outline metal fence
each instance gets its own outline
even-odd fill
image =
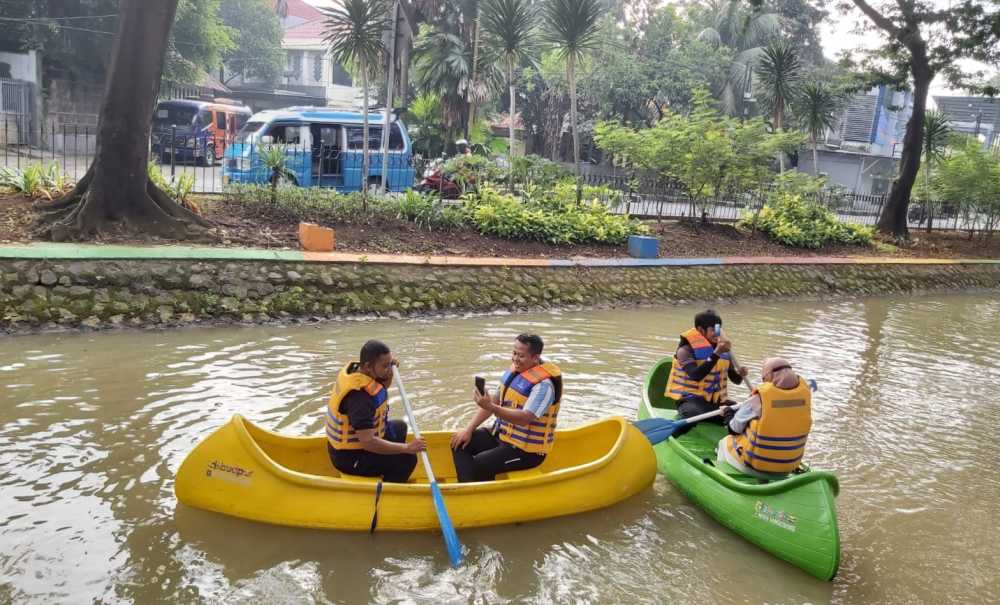
[[[0,136],[0,145],[26,145],[32,143],[31,135],[33,130],[32,125],[32,83],[17,80],[5,79],[0,79],[0,122],[4,128]]]
[[[607,187],[611,193],[603,201],[614,211],[649,219],[703,218],[713,221],[734,221],[761,208],[769,196],[767,189],[724,192],[709,199],[694,200],[681,184],[657,179],[610,175],[589,174],[580,177],[584,185]],[[34,164],[57,164],[68,179],[77,180],[85,174],[93,159],[96,143],[96,128],[89,126],[50,126],[32,130],[24,118],[2,119],[4,115],[20,115],[12,112],[0,115],[0,168],[23,169]],[[244,168],[245,160],[225,157],[228,141],[222,140],[212,148],[192,147],[188,138],[175,132],[156,135],[152,138],[150,157],[168,184],[188,179],[192,193],[219,194],[225,192],[224,163],[230,171]],[[307,182],[295,184],[328,187],[343,187],[347,173],[357,175],[360,171],[360,153],[347,153],[338,145],[327,145],[321,138],[311,146],[284,144],[287,165],[299,175],[293,182],[304,176]],[[830,210],[842,221],[874,226],[881,214],[887,196],[838,191],[824,191],[815,195],[814,200]],[[971,212],[964,204],[944,204],[935,211],[933,225],[936,230],[978,230],[989,224],[986,217]],[[370,183],[379,186],[382,159],[377,138],[370,139]],[[910,207],[908,224],[912,230],[926,226],[924,207],[915,201]],[[395,169],[411,167],[410,160],[397,152],[389,154],[390,188],[397,188],[391,179]],[[23,108],[24,92],[12,93],[4,98],[4,107]],[[254,180],[266,182],[270,175],[260,162],[251,162]],[[523,174],[517,185],[522,187],[538,179]],[[260,146],[250,146],[249,157],[259,158]],[[359,141],[351,142],[350,150],[355,151]],[[422,172],[418,170],[415,175],[418,182]],[[484,173],[479,183],[489,179]]]
[[[201,194],[220,194],[226,191],[225,171],[241,171],[243,177],[258,182],[268,182],[270,173],[261,160],[265,147],[255,143],[245,147],[246,154],[239,158],[226,158],[226,151],[232,143],[230,138],[204,138],[200,140],[173,129],[167,132],[153,132],[150,143],[150,160],[167,182],[190,181],[191,192]],[[53,124],[33,132],[33,138],[20,137],[15,141],[16,130],[9,124],[0,124],[0,140],[10,142],[0,145],[0,168],[20,170],[38,164],[48,167],[56,163],[63,175],[71,180],[78,180],[86,173],[95,155],[96,143],[96,126],[58,126]],[[309,186],[360,188],[361,137],[349,141],[346,151],[339,142],[330,145],[321,138],[309,146],[295,141],[273,143],[284,151],[286,166],[292,172],[284,180],[298,185]],[[411,168],[409,157],[390,149],[388,160],[390,188],[400,189],[400,169]],[[370,136],[370,183],[377,186],[381,183],[382,154],[379,149],[380,142],[376,136]]]

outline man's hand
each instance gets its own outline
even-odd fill
[[[723,336],[719,336],[715,348],[715,354],[721,355],[730,351],[731,349],[731,341],[727,338]]]
[[[415,454],[421,452],[426,451],[427,448],[425,440],[421,438],[415,438],[407,443],[406,442],[405,449],[406,453]]]
[[[476,404],[482,409],[492,412],[493,405],[494,405],[492,397],[488,393],[482,394],[476,389],[473,390],[473,398]]]
[[[470,427],[466,429],[457,432],[452,436],[450,444],[453,450],[461,449],[465,449],[471,440],[473,431]]]
[[[748,376],[749,372],[745,366],[741,366],[737,369],[738,373],[742,378],[746,378]]]

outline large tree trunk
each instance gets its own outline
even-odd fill
[[[899,175],[892,185],[888,199],[878,223],[878,231],[898,238],[908,238],[907,216],[911,193],[919,168],[923,145],[923,122],[926,109],[926,103],[932,76],[925,53],[918,54],[911,51],[911,70],[914,80],[914,98],[913,113],[907,124],[905,134]]]
[[[783,130],[783,107],[784,101],[779,97],[776,101],[776,106],[774,114],[775,130],[778,134]],[[785,155],[783,150],[779,150],[777,154],[778,155],[779,169],[779,173],[783,173],[785,170]]]
[[[148,176],[148,149],[152,116],[159,89],[169,33],[179,0],[163,0],[151,3],[140,0],[120,0],[119,30],[114,42],[104,96],[100,110],[94,160],[88,171],[73,190],[52,205],[52,212],[43,220],[42,230],[55,240],[91,238],[117,222],[128,229],[163,236],[186,237],[190,225],[209,226],[207,222],[176,203],[150,183]]]
[[[469,136],[470,126],[474,126],[477,108],[472,94],[473,88],[476,84],[478,65],[478,54],[480,26],[478,14],[473,25],[473,57],[471,74],[471,78],[466,90],[466,94],[465,99],[468,106],[468,119],[465,126],[465,137],[468,142]]]

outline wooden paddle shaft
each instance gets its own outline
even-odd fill
[[[730,349],[729,353],[731,362],[734,368],[738,372],[739,372],[741,365],[738,361],[734,353]],[[744,376],[744,381],[746,385],[751,391],[755,388],[752,381],[749,377],[749,373],[745,378]],[[716,324],[715,329],[717,335],[721,336],[722,331],[721,324]]]

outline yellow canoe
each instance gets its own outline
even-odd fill
[[[176,475],[175,492],[179,501],[187,505],[242,518],[282,525],[347,530],[369,530],[375,508],[376,479],[343,475],[332,466],[328,456],[325,436],[291,437],[260,428],[236,414],[230,421],[207,437],[187,455]],[[452,520],[457,528],[496,525],[554,517],[605,507],[632,496],[652,483],[656,470],[655,454],[646,437],[624,418],[613,417],[566,430],[558,430],[554,448],[538,468],[499,475],[494,482],[457,483],[449,444],[451,432],[424,432],[433,469]],[[378,506],[378,529],[402,531],[430,530],[439,528],[425,472],[419,463],[407,484],[384,483]]]

